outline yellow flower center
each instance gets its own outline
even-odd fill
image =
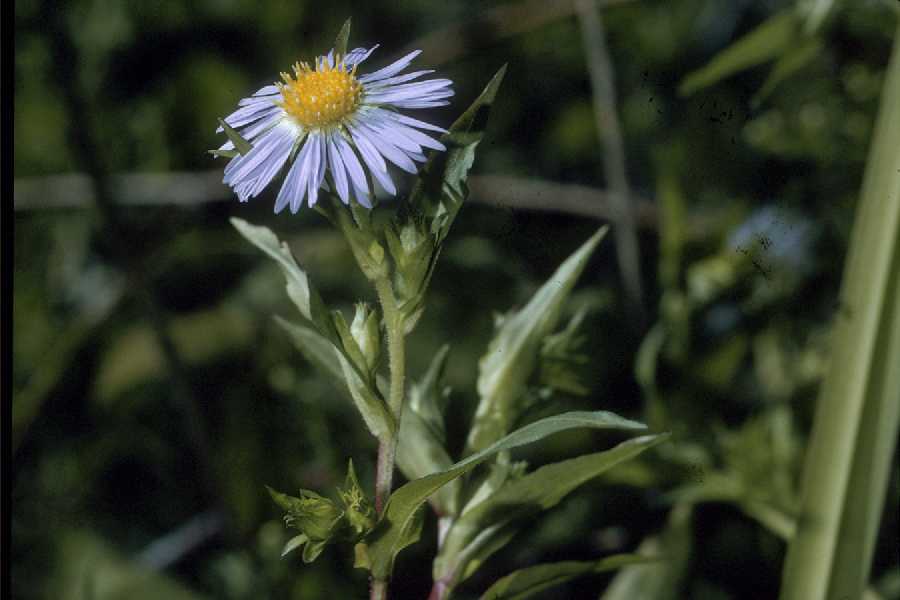
[[[335,57],[335,66],[331,68],[326,61],[315,71],[306,63],[296,63],[293,68],[294,76],[281,72],[284,83],[277,83],[283,99],[279,104],[297,123],[306,128],[317,128],[329,126],[339,122],[358,107],[362,94],[362,85],[355,78],[356,66],[349,70],[339,57]]]

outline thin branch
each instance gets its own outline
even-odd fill
[[[603,221],[614,220],[615,215],[611,205],[610,193],[602,189],[576,184],[562,184],[543,180],[501,175],[484,175],[469,177],[470,200],[479,203],[506,208],[558,213],[591,218]],[[637,209],[638,224],[646,228],[656,227],[657,214],[655,204],[644,198],[634,197]]]
[[[539,179],[502,175],[483,175],[469,177],[470,200],[478,203],[509,208],[566,214],[613,221],[614,213],[610,206],[610,195],[602,189],[576,184],[562,184]],[[221,183],[222,174],[220,169],[200,172],[144,173],[129,173],[114,175],[109,178],[110,189],[119,206],[171,206],[194,207],[213,202],[230,201],[234,198],[231,190]],[[17,212],[51,209],[82,209],[92,207],[95,201],[95,187],[90,177],[80,172],[48,176],[17,179],[14,183],[14,205]],[[638,224],[642,227],[653,228],[656,222],[655,205],[648,199],[635,197]]]
[[[630,200],[630,192],[626,171],[624,147],[617,113],[615,84],[612,64],[606,43],[603,25],[599,11],[594,0],[574,0],[582,32],[593,93],[594,112],[598,133],[603,149],[603,162],[606,179],[610,192],[610,205],[614,212],[616,226],[614,230],[618,261],[625,291],[633,317],[637,320],[638,329],[642,329],[646,318],[643,303],[639,250],[634,218]]]
[[[231,197],[230,189],[222,183],[222,169],[201,172],[137,173],[129,173],[105,176],[109,192],[118,205],[141,206],[193,206],[215,201],[223,201]],[[16,179],[14,183],[14,196],[15,212],[57,208],[92,208],[97,201],[97,186],[90,176],[83,173],[67,173],[48,176]]]

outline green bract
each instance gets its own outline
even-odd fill
[[[284,520],[286,525],[300,531],[300,535],[296,536],[287,542],[282,552],[282,556],[302,546],[304,562],[311,562],[317,558],[327,544],[337,539],[354,543],[370,531],[374,525],[374,512],[370,502],[360,486],[350,459],[344,487],[338,489],[340,505],[312,491],[301,489],[299,497],[295,497],[267,488],[274,501],[285,511]]]

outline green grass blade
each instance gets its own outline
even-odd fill
[[[847,597],[859,597],[870,566],[874,534],[880,512],[891,447],[896,438],[898,387],[889,388],[900,360],[897,341],[897,247],[900,230],[900,34],[898,30],[889,66],[845,266],[840,308],[833,331],[831,365],[821,388],[803,476],[802,494],[797,533],[789,547],[783,574],[782,600],[837,600],[839,587]],[[866,488],[861,490],[850,487],[861,484]]]

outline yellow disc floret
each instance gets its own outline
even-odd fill
[[[322,128],[339,123],[345,116],[355,111],[359,104],[362,94],[362,86],[355,78],[356,66],[349,70],[339,57],[335,57],[335,67],[330,66],[327,61],[320,59],[319,69],[314,70],[306,63],[296,63],[293,68],[294,76],[281,72],[284,83],[277,83],[283,99],[279,104],[297,123],[305,128]]]

